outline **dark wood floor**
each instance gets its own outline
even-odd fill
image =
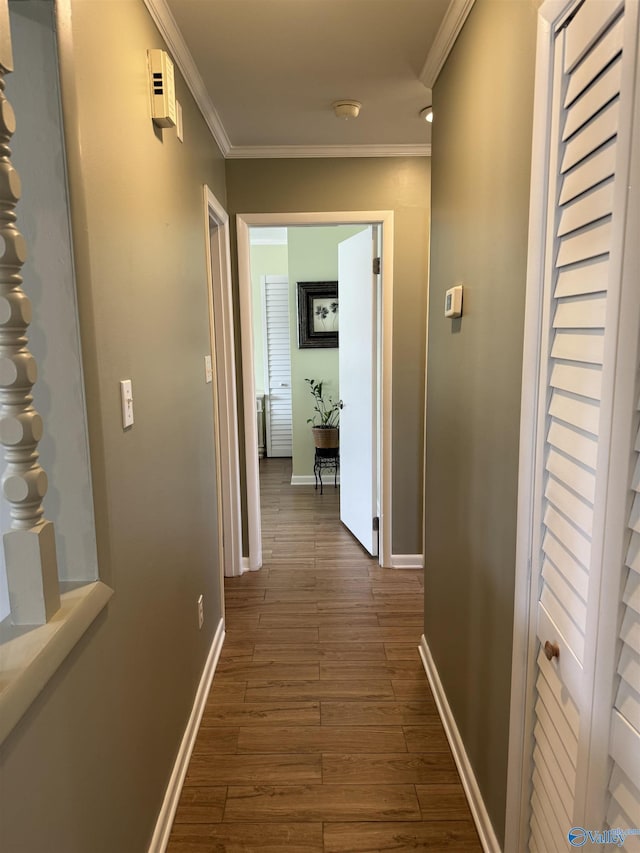
[[[275,853],[362,853],[366,851],[481,851],[479,841],[417,651],[422,629],[422,573],[380,569],[338,521],[338,490],[328,486],[322,496],[311,487],[290,487],[290,460],[263,460],[261,471],[264,569],[225,581],[227,635],[196,742],[168,846],[170,853],[210,853],[220,851]]]

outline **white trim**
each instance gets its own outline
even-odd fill
[[[636,61],[627,61],[624,68],[620,96],[622,110],[618,134],[614,198],[614,223],[618,215],[625,227],[615,229],[610,248],[610,280],[620,280],[620,290],[609,288],[607,300],[607,326],[612,330],[607,337],[602,381],[603,393],[601,405],[606,404],[607,419],[601,416],[600,435],[607,443],[607,460],[598,468],[607,472],[607,482],[599,509],[602,518],[597,565],[600,572],[589,575],[590,591],[587,618],[589,629],[585,645],[585,680],[589,687],[587,705],[590,709],[589,721],[581,721],[581,748],[578,753],[575,815],[583,823],[592,819],[594,827],[604,825],[607,805],[603,792],[607,792],[611,771],[609,751],[613,700],[618,681],[617,673],[619,624],[628,540],[628,527],[632,496],[629,480],[636,436],[633,426],[637,409],[637,374],[639,347],[640,292],[636,273],[640,256],[637,239],[639,220],[640,151],[637,141],[640,128],[640,87],[637,74],[638,40],[638,2],[626,4],[623,56],[636,57]]]
[[[255,229],[251,232],[250,239],[251,246],[262,246],[267,245],[271,246],[278,245],[286,246],[288,242],[287,228],[270,228],[268,229]]]
[[[61,583],[60,608],[48,623],[25,630],[24,626],[12,626],[9,616],[0,625],[0,718],[0,744],[6,738],[53,675],[113,595],[113,590],[100,580],[65,591],[69,584]]]
[[[262,549],[257,422],[255,415],[255,379],[254,372],[252,286],[251,280],[249,227],[245,219],[237,215],[237,238],[240,318],[241,330],[241,354],[243,385],[244,424],[247,516],[249,560],[249,570],[259,569],[262,564]]]
[[[422,635],[419,647],[419,652],[453,756],[478,833],[483,850],[487,853],[501,853],[501,848],[495,833],[470,761],[466,752],[462,738],[449,704],[434,661],[431,655],[425,636]],[[505,850],[516,849],[505,847]]]
[[[176,22],[165,0],[144,0],[145,5],[167,46],[224,158],[234,159],[309,158],[379,157],[431,156],[431,144],[327,145],[233,146],[207,90],[206,86]],[[473,3],[474,0],[461,0],[465,3]],[[462,1],[452,0],[454,4]]]
[[[290,145],[268,146],[231,146],[224,156],[229,159],[291,159],[314,158],[343,158],[392,157],[431,157],[431,144],[380,144],[378,145]]]
[[[240,214],[236,216],[237,232],[240,310],[242,350],[242,368],[245,412],[251,412],[255,407],[255,380],[254,376],[249,226],[285,226],[353,224],[380,224],[382,228],[382,280],[383,298],[381,344],[382,353],[381,404],[382,433],[381,438],[382,463],[380,473],[381,510],[379,563],[383,566],[391,566],[392,500],[392,385],[394,218],[393,211],[329,211],[323,212]],[[247,499],[247,518],[249,533],[249,561],[252,569],[259,568],[262,562],[261,522],[256,418],[244,417],[245,429]]]
[[[314,475],[292,475],[290,484],[293,486],[316,486],[316,480]],[[328,475],[323,481],[323,487],[328,488],[329,486],[334,487],[334,474],[330,471]],[[337,484],[340,485],[340,476],[338,473],[337,480]]]
[[[164,853],[167,845],[185,777],[210,688],[223,645],[225,635],[224,620],[220,618],[207,658],[197,690],[192,708],[183,736],[156,823],[155,829],[147,853]]]
[[[243,556],[241,566],[242,570],[242,574],[243,574],[247,572],[253,571],[256,569],[252,569],[249,562],[249,558]]]
[[[144,0],[145,5],[165,42],[193,97],[224,158],[231,148],[231,144],[221,120],[210,98],[206,87],[183,37],[165,0]]]
[[[538,405],[543,283],[547,225],[547,193],[550,152],[547,130],[551,106],[552,76],[551,62],[553,47],[555,22],[568,5],[567,0],[549,0],[538,11],[530,200],[529,231],[528,238],[529,254],[526,287],[521,404],[514,615],[505,832],[505,850],[520,850],[528,846],[531,770],[531,739],[533,732],[533,696],[535,676],[536,616],[536,602],[532,602],[532,563],[535,472],[538,418]]]
[[[424,554],[399,554],[397,555],[392,555],[390,566],[395,569],[399,569],[422,570],[424,567]]]
[[[429,89],[433,87],[474,4],[475,0],[451,0],[440,27],[432,45],[420,75],[421,82]]]
[[[219,514],[221,520],[220,553],[221,576],[237,576],[241,574],[242,538],[241,517],[240,458],[239,454],[233,311],[229,227],[228,215],[211,190],[205,184],[204,194],[205,258],[207,273],[211,347],[213,374],[212,390],[214,402],[214,412]],[[212,255],[212,243],[216,241],[215,266]]]
[[[314,475],[292,475],[290,483],[291,486],[314,486],[316,482]]]

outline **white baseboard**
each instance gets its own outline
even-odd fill
[[[422,554],[408,555],[395,555],[391,554],[391,568],[402,569],[409,569],[422,570],[424,567],[424,559]]]
[[[501,848],[496,836],[461,736],[451,710],[441,681],[424,635],[420,640],[419,651],[435,700],[462,783],[483,849],[487,853],[501,853]]]
[[[168,784],[149,848],[147,853],[164,853],[168,842],[173,821],[178,804],[184,780],[211,684],[222,648],[225,634],[224,620],[220,618],[207,658],[198,687],[193,705]]]
[[[292,475],[291,480],[291,486],[303,486],[310,485],[315,486],[316,482],[314,475]],[[334,475],[331,473],[323,479],[324,488],[333,487],[334,485]],[[338,486],[340,483],[340,475],[338,475],[337,480]]]
[[[252,571],[249,558],[244,556],[242,557],[241,566],[241,573],[243,574],[247,572]]]

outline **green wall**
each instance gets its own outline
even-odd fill
[[[392,406],[393,464],[392,493],[393,507],[392,549],[394,554],[417,554],[422,552],[423,505],[424,383],[430,179],[430,158],[391,158],[228,160],[226,164],[228,210],[230,214],[300,212],[317,211],[392,210],[394,215],[393,394]]]
[[[527,1],[477,0],[434,88],[432,220],[427,380],[425,634],[495,829],[500,840],[504,832],[512,643],[519,425],[537,2]],[[444,291],[459,282],[464,284],[463,318],[453,321],[443,318]]]
[[[298,341],[297,281],[333,281],[338,279],[338,243],[362,230],[362,226],[307,226],[287,228],[287,246],[251,246],[251,273],[253,304],[253,329],[256,393],[264,393],[264,374],[261,275],[289,275],[289,300],[292,390],[293,457],[293,477],[313,477],[314,446],[307,418],[313,416],[313,401],[305,377],[325,380],[326,393],[339,400],[338,348],[299,349]]]
[[[339,352],[337,348],[299,349],[297,329],[297,281],[333,281],[338,279],[338,244],[343,240],[362,230],[362,226],[289,227],[290,313],[291,323],[293,438],[293,476],[313,476],[314,445],[308,418],[313,416],[313,400],[308,387],[304,380],[308,378],[324,381],[325,394],[336,400],[340,398],[338,373],[339,361]]]
[[[174,131],[155,131],[149,116],[147,48],[164,46],[142,0],[71,0],[71,27],[61,38],[63,98],[95,512],[98,562],[101,577],[115,589],[111,600],[2,746],[0,757],[0,848],[13,853],[138,853],[147,849],[221,611],[217,546],[212,386],[204,383],[204,355],[210,351],[202,187],[205,182],[225,204],[224,162],[181,77],[175,82],[184,113],[185,143],[178,143]],[[119,380],[133,381],[135,424],[125,433],[121,425]],[[205,627],[198,631],[196,601],[202,592],[205,606]]]

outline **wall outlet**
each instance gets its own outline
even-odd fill
[[[197,603],[198,621],[198,628],[202,629],[204,621],[203,594],[198,597]]]

